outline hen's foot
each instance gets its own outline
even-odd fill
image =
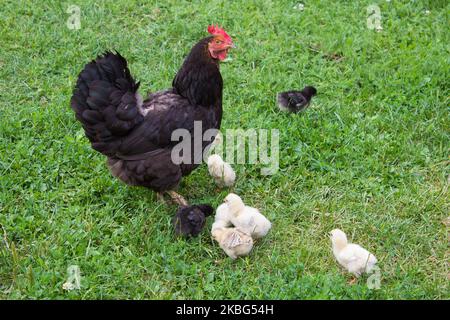
[[[353,278],[349,280],[348,284],[351,285],[352,285],[356,284],[357,280],[356,276],[355,278],[354,276]]]
[[[164,194],[159,192],[156,193],[157,199],[157,200],[163,204],[166,204],[166,202],[164,198]]]
[[[174,191],[166,191],[167,194],[171,197],[172,201],[176,203],[181,206],[188,206],[188,203],[186,199],[182,196]]]

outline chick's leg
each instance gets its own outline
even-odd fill
[[[171,197],[172,201],[176,203],[181,206],[188,206],[188,203],[184,197],[174,191],[166,191],[167,194]]]

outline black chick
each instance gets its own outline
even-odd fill
[[[311,86],[306,86],[303,90],[299,91],[294,90],[290,91],[279,93],[277,99],[279,107],[282,111],[289,111],[295,113],[302,111],[308,107],[312,97],[317,93],[316,89]]]
[[[210,205],[202,204],[204,205],[196,205],[186,206],[180,207],[175,216],[172,220],[175,230],[176,235],[181,236],[188,237],[190,236],[195,237],[200,233],[204,226],[206,221],[206,217],[210,216],[214,210]]]

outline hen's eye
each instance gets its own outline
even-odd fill
[[[217,44],[220,44],[222,42],[219,40],[215,40],[216,45]]]

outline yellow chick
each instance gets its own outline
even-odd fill
[[[346,235],[341,229],[335,229],[330,232],[330,238],[331,236],[333,254],[340,265],[355,276],[358,277],[365,272],[369,274],[377,262],[376,257],[368,251],[357,244],[349,243],[347,239]]]
[[[230,164],[224,162],[222,158],[218,154],[214,154],[209,157],[207,162],[208,170],[210,174],[214,179],[217,185],[222,187],[223,186],[229,187],[233,185],[236,179],[236,175]]]
[[[253,247],[253,240],[250,235],[243,232],[237,228],[215,228],[212,233],[213,238],[217,241],[219,245],[225,252],[230,258],[235,259],[238,257],[248,255],[251,251]]]
[[[228,212],[231,222],[234,226],[239,228],[243,231],[251,235],[252,239],[256,239],[264,237],[269,231],[271,228],[271,223],[265,216],[260,213],[258,209],[252,207],[246,206],[240,197],[234,193],[230,193],[225,199],[225,203],[228,207]]]
[[[215,220],[213,224],[212,225],[211,232],[213,233],[215,229],[230,227],[231,223],[229,215],[228,206],[224,203],[223,202],[216,210]]]

